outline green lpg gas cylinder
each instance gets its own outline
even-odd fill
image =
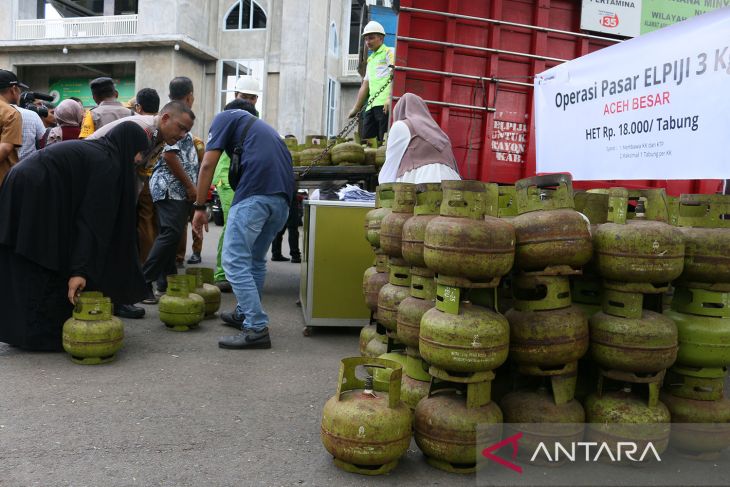
[[[377,333],[377,327],[374,325],[365,325],[361,330],[359,337],[359,352],[361,356],[367,356],[366,353],[367,346],[370,341],[376,337]]]
[[[435,306],[436,292],[436,284],[434,280],[434,273],[426,268],[421,268],[413,267],[411,270],[411,281],[410,296],[406,297],[399,305],[396,318],[397,328],[397,334],[400,342],[407,346],[418,350],[421,319],[426,312]]]
[[[595,314],[589,319],[590,327],[591,354],[596,363],[605,369],[637,373],[655,373],[670,367],[677,359],[678,342],[677,327],[674,322],[666,316],[652,311],[642,309],[642,295],[638,293],[629,293],[610,290],[605,290],[603,310]]]
[[[510,325],[510,359],[519,364],[548,369],[575,362],[587,352],[589,344],[588,321],[582,310],[571,304],[569,278],[560,276],[529,276],[523,275],[516,277],[513,281],[514,308],[504,313]]]
[[[97,292],[83,292],[79,297],[73,312],[73,316],[64,323],[62,333],[62,344],[65,351],[69,353],[73,362],[85,365],[93,365],[110,362],[115,359],[115,354],[122,346],[124,334],[123,324],[119,318],[112,316],[112,304],[110,299]]]
[[[415,411],[415,440],[419,448],[427,458],[428,464],[445,471],[455,473],[471,473],[477,470],[477,456],[482,449],[501,440],[503,414],[497,404],[491,401],[489,382],[462,385],[445,382],[433,382],[428,396],[420,400]],[[477,435],[477,426],[483,427],[482,434]]]
[[[380,185],[376,189],[376,194],[375,209],[371,210],[366,214],[365,221],[366,238],[373,248],[380,248],[380,234],[382,221],[392,210],[394,196],[393,183],[385,183]]]
[[[730,400],[723,398],[714,401],[696,400],[675,396],[667,392],[662,392],[661,400],[670,411],[672,420],[670,446],[683,453],[699,459],[708,460],[713,460],[719,457],[722,450],[730,446]]]
[[[636,206],[635,218],[627,220],[628,191],[622,188],[611,188],[609,197],[609,222],[598,226],[594,236],[594,246],[598,268],[603,278],[614,281],[637,283],[667,283],[679,277],[683,270],[685,245],[683,236],[679,229],[668,224],[666,196],[663,189],[658,191],[644,191]]]
[[[589,395],[585,402],[586,422],[588,423],[585,434],[585,440],[598,443],[606,443],[616,457],[620,442],[636,442],[637,450],[635,457],[640,457],[650,442],[659,455],[666,450],[669,443],[670,429],[670,413],[666,406],[661,401],[651,404],[632,391],[631,387],[627,386],[618,391]],[[644,460],[655,460],[655,456],[649,453]]]
[[[730,293],[724,293],[692,288],[676,287],[672,303],[672,309],[665,311],[664,315],[672,319],[677,326],[679,338],[679,349],[677,361],[681,365],[704,368],[720,368],[730,365]]]
[[[470,373],[491,371],[506,361],[509,350],[509,324],[504,316],[492,310],[464,301],[460,303],[458,314],[446,313],[434,307],[424,314],[420,325],[419,348],[421,356],[434,367],[450,372],[461,373]]]
[[[546,387],[540,387],[534,391],[527,390],[512,392],[506,395],[499,403],[504,415],[505,430],[504,437],[521,432],[519,457],[524,461],[530,461],[532,453],[536,451],[540,443],[544,443],[548,451],[555,452],[555,443],[561,443],[569,452],[571,443],[582,441],[585,418],[585,413],[581,404],[574,399],[560,405],[556,404]],[[565,460],[546,463],[550,465],[561,465]]]
[[[382,250],[391,257],[402,258],[402,238],[403,228],[406,221],[413,217],[414,206],[416,201],[415,185],[410,183],[394,183],[394,199],[391,212],[384,217],[381,223],[380,238],[380,242]]]
[[[438,216],[442,199],[441,185],[438,183],[425,183],[416,185],[415,192],[416,201],[413,211],[413,216],[404,222],[402,230],[402,253],[403,257],[411,266],[424,268],[426,266],[423,255],[423,248],[426,228],[429,222]]]
[[[159,307],[160,320],[170,329],[174,331],[187,331],[198,326],[205,315],[205,301],[200,295],[193,293],[195,286],[194,276],[186,275],[171,275],[167,277],[168,285],[167,293],[160,298]]]
[[[390,331],[397,332],[397,319],[398,309],[402,301],[410,296],[410,286],[411,282],[410,269],[403,259],[395,259],[390,257],[390,269],[389,282],[382,287],[378,295],[377,316],[377,321]]]
[[[424,261],[427,267],[440,275],[463,278],[476,282],[488,282],[502,277],[511,270],[514,260],[515,238],[514,229],[510,223],[496,217],[498,213],[498,189],[496,184],[487,185],[478,181],[442,181],[443,197],[439,216],[431,220],[427,225],[424,237]]]
[[[221,290],[216,286],[212,284],[214,270],[207,268],[188,268],[185,274],[195,276],[195,287],[192,292],[202,297],[205,302],[205,317],[211,317],[219,310],[221,302]]]
[[[716,283],[730,283],[730,220],[726,216],[730,211],[730,195],[710,195],[684,194],[679,198],[677,223],[685,241],[685,255],[683,272],[679,279],[685,282]]]
[[[406,453],[412,437],[412,415],[410,409],[400,399],[402,368],[399,364],[389,360],[357,357],[343,359],[340,366],[337,393],[325,403],[322,413],[321,430],[321,439],[325,448],[335,459],[335,465],[346,471],[366,475],[377,475],[389,472],[396,466],[400,457]],[[363,381],[356,376],[355,369],[360,365],[374,368],[378,367],[387,369],[387,390],[381,390],[373,385],[372,376]]]
[[[365,163],[365,151],[361,145],[352,141],[348,142],[343,142],[335,145],[331,150],[331,159],[333,164],[338,165],[360,165]]]
[[[401,399],[414,411],[420,400],[427,396],[430,388],[431,377],[428,373],[428,364],[425,363],[415,349],[410,348],[406,348],[406,360],[401,391]]]
[[[386,255],[376,252],[376,265],[366,270],[363,279],[363,292],[365,299],[366,305],[371,311],[376,312],[377,310],[379,291],[389,282],[389,266]]]
[[[590,260],[593,251],[588,219],[574,209],[571,178],[567,175],[555,174],[556,175],[537,176],[517,181],[515,186],[517,203],[518,216],[511,219],[516,235],[515,267],[524,271],[538,271],[550,267],[562,268],[568,270],[580,268]]]

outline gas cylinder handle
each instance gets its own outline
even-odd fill
[[[628,190],[628,200],[635,201],[644,198],[645,208],[645,220],[657,221],[665,223],[669,223],[669,206],[666,193],[664,188],[656,188],[652,189]]]
[[[356,377],[355,373],[358,366],[362,366],[386,369],[386,374],[389,369],[390,371],[386,379],[389,385],[388,394],[388,408],[396,408],[400,401],[400,397],[402,374],[402,365],[392,360],[378,358],[362,357],[350,357],[341,360],[339,375],[338,386],[336,397],[339,401],[342,393],[350,390],[361,389],[365,388],[365,381]]]
[[[614,187],[609,189],[609,196],[608,207],[607,222],[611,222],[617,224],[625,224],[627,217],[628,195],[628,190],[620,187]]]
[[[518,214],[541,210],[551,210],[567,208],[573,209],[574,205],[572,183],[572,179],[570,175],[564,174],[549,174],[522,179],[517,181],[515,185],[517,208]],[[545,191],[545,189],[555,187],[555,189],[550,191]]]
[[[682,194],[679,199],[679,207],[678,211],[677,224],[684,227],[715,228],[730,228],[730,195]]]

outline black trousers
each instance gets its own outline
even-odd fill
[[[272,255],[276,256],[282,254],[282,246],[283,236],[286,231],[288,231],[288,240],[291,257],[301,257],[299,246],[299,234],[298,230],[299,222],[299,203],[295,193],[292,198],[287,221],[284,227],[275,237],[271,244]]]
[[[377,137],[378,141],[382,143],[385,134],[388,128],[388,116],[384,113],[383,106],[375,106],[364,113],[363,120],[363,138],[372,138]]]
[[[147,282],[158,281],[158,288],[162,290],[166,289],[166,275],[177,274],[177,269],[175,259],[178,245],[182,235],[186,228],[191,208],[191,203],[185,200],[164,199],[154,203],[157,216],[159,233],[142,268],[144,277]]]

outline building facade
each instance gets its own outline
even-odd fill
[[[144,87],[156,88],[164,104],[170,79],[176,76],[189,76],[195,84],[196,135],[205,135],[213,117],[232,97],[237,75],[249,74],[260,80],[263,90],[258,105],[261,116],[282,134],[293,134],[300,139],[309,134],[334,135],[343,124],[356,97],[361,80],[357,70],[362,48],[358,32],[363,1],[354,0],[5,0],[9,5],[9,15],[0,16],[0,67],[12,70],[35,91],[50,92],[60,97],[79,96],[89,105],[88,81],[99,76],[110,76],[117,80],[122,102]]]

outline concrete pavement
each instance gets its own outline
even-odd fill
[[[304,337],[302,312],[295,304],[298,295],[299,266],[293,263],[270,263],[263,304],[271,317],[272,350],[252,351],[218,349],[217,336],[235,332],[215,319],[203,321],[199,330],[183,333],[169,332],[158,319],[157,306],[147,306],[144,320],[125,320],[125,344],[114,363],[98,366],[80,366],[71,362],[66,354],[28,353],[0,344],[0,486],[263,486],[296,485],[312,486],[351,485],[474,485],[475,477],[445,474],[428,466],[414,444],[397,469],[385,478],[368,478],[337,470],[319,439],[321,407],[335,392],[340,357],[357,355],[358,329],[316,329],[312,337]],[[220,228],[213,225],[204,242],[203,266],[212,266]],[[223,294],[223,310],[232,308],[234,300],[231,294]]]

